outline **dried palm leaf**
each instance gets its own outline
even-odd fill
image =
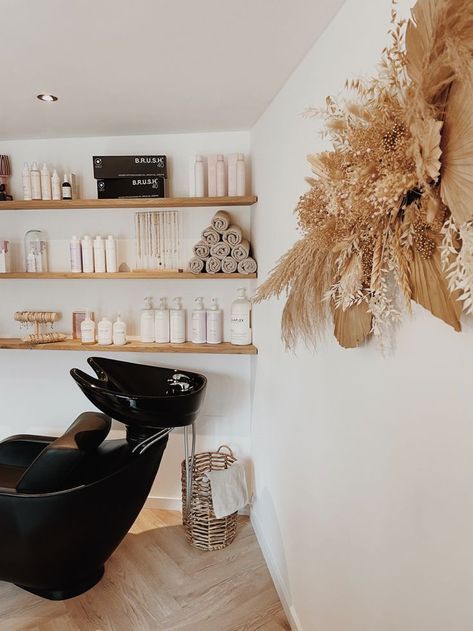
[[[412,18],[409,22],[406,31],[406,62],[408,74],[414,83],[421,84],[423,80],[425,72],[425,61],[431,56],[436,27],[439,5],[443,4],[443,0],[418,0],[411,12]]]
[[[442,154],[441,146],[441,130],[444,122],[431,119],[425,121],[416,121],[411,127],[411,131],[415,137],[418,137],[420,141],[420,163],[417,167],[423,180],[425,178],[436,181],[440,175],[441,163],[440,159]]]
[[[338,308],[333,309],[334,327],[334,334],[340,345],[344,348],[354,348],[358,347],[370,336],[372,325],[372,316],[365,301],[351,306],[345,310]]]
[[[463,80],[468,72],[468,65],[473,52],[473,13],[471,9],[471,0],[418,0],[412,11],[412,18],[409,22],[406,32],[406,53],[405,57],[408,73],[417,88],[419,94],[427,104],[442,112],[448,95],[448,89],[454,80]]]
[[[442,141],[443,157],[442,161],[441,194],[442,199],[449,208],[457,225],[460,226],[473,218],[473,73],[473,65],[470,69],[470,81],[466,83],[457,81],[452,87],[448,100]]]
[[[457,331],[461,331],[460,316],[462,307],[455,294],[448,289],[447,282],[441,269],[440,256],[438,247],[434,254],[431,258],[427,259],[421,256],[417,250],[413,249],[413,256],[410,266],[410,279],[412,291],[412,299],[423,307],[431,312],[434,316],[439,318],[451,326]]]

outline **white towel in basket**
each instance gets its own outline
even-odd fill
[[[206,471],[205,475],[210,481],[213,506],[214,513],[216,518],[223,518],[239,510],[248,504],[248,492],[244,467],[241,463],[235,462],[228,468],[224,470]]]

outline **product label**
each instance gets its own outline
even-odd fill
[[[165,160],[164,156],[155,156],[151,157],[135,157],[133,161],[137,164],[154,164],[162,168],[164,167],[164,160]]]
[[[240,314],[242,315],[231,315],[231,336],[232,342],[250,343],[249,339],[251,335],[250,330],[250,314],[244,314],[246,315]]]
[[[132,185],[135,186],[143,186],[150,185],[155,189],[159,188],[159,183],[158,178],[140,178],[138,179],[133,179],[132,181]]]

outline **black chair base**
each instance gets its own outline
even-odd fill
[[[66,588],[49,590],[43,589],[34,589],[20,585],[16,586],[31,593],[46,599],[53,600],[66,600],[80,595],[92,588],[101,580],[104,574],[104,565],[98,571],[73,586],[69,586]]]

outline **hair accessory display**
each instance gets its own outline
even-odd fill
[[[22,339],[23,342],[35,345],[49,343],[55,343],[65,341],[67,336],[64,334],[52,332],[51,333],[31,334],[24,337]]]
[[[60,314],[56,312],[26,311],[16,312],[14,316],[15,321],[20,322],[20,326],[25,326],[34,325],[35,329],[34,333],[22,337],[22,341],[26,343],[35,344],[51,343],[63,341],[66,339],[66,335],[52,331],[47,333],[41,332],[40,327],[43,325],[48,325],[52,328],[53,324],[60,318]]]
[[[182,220],[180,211],[155,211],[151,212],[139,212],[135,214],[136,270],[158,270],[178,271],[181,267],[181,226]]]

